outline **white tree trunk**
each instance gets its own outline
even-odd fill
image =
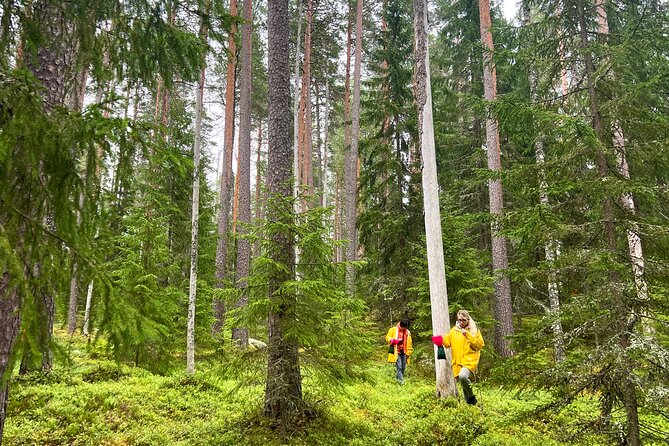
[[[90,332],[89,333],[90,321],[90,316],[92,300],[93,286],[93,280],[88,284],[86,302],[84,318],[83,331],[82,331],[84,336],[88,336]]]
[[[196,93],[195,136],[193,153],[194,167],[193,178],[191,234],[189,295],[188,306],[187,337],[187,362],[186,373],[192,375],[195,371],[195,320],[198,264],[198,234],[199,212],[200,168],[200,157],[202,134],[203,99],[205,84],[206,62],[206,50],[201,61],[201,71]],[[200,37],[206,45],[207,39],[207,25],[203,19],[200,30]],[[208,1],[204,9],[209,10]]]
[[[448,299],[446,282],[437,176],[436,158],[433,123],[427,30],[427,0],[414,0],[415,63],[416,100],[418,108],[418,122],[420,142],[422,153],[422,178],[425,214],[425,221],[433,334],[441,336],[450,331]],[[437,359],[437,349],[435,345],[434,354],[436,377],[436,392],[439,397],[455,396],[457,392],[451,367],[451,349],[447,350],[446,361]]]

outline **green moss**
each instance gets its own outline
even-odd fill
[[[480,404],[474,408],[454,399],[436,399],[433,378],[416,374],[409,367],[405,386],[395,383],[393,366],[381,361],[369,363],[363,378],[346,383],[336,392],[318,393],[308,377],[303,386],[311,408],[309,414],[298,421],[296,429],[282,437],[262,415],[264,388],[262,383],[241,386],[232,373],[222,375],[214,363],[202,365],[194,376],[187,376],[180,372],[170,376],[154,375],[144,370],[93,359],[89,357],[76,357],[67,370],[57,369],[58,380],[22,379],[13,381],[4,441],[6,445],[247,445],[251,446],[306,445],[404,445],[408,446],[449,445],[534,445],[547,446],[563,444],[589,445],[606,444],[606,439],[587,432],[576,435],[582,424],[597,415],[596,403],[588,398],[579,399],[559,415],[527,416],[534,408],[548,400],[542,393],[517,395],[479,382],[475,388]]]

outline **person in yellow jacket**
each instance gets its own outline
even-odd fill
[[[406,366],[409,362],[409,358],[413,352],[411,333],[408,329],[409,323],[408,319],[404,319],[399,322],[396,327],[391,327],[386,336],[386,341],[390,346],[388,356],[388,362],[394,362],[396,365],[396,378],[399,384],[404,384],[404,374]]]
[[[484,345],[484,340],[474,321],[466,310],[460,310],[457,314],[457,319],[456,324],[446,336],[433,336],[433,342],[438,346],[443,345],[444,348],[451,348],[452,356],[452,367],[454,376],[460,383],[462,387],[464,399],[468,404],[475,405],[477,400],[472,390],[471,383],[471,378],[478,365],[480,356],[480,351]]]

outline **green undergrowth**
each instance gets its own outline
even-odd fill
[[[225,373],[212,357],[200,363],[197,373],[191,378],[180,372],[165,376],[155,375],[141,368],[118,364],[87,353],[82,347],[67,364],[57,366],[51,375],[29,375],[12,379],[4,445],[361,445],[404,445],[408,446],[449,445],[535,445],[546,446],[563,444],[588,445],[610,444],[610,440],[582,430],[582,426],[597,415],[597,404],[586,398],[580,399],[558,415],[528,416],[529,411],[548,400],[546,395],[525,393],[521,395],[481,383],[474,385],[480,404],[474,408],[454,399],[440,400],[434,396],[433,378],[419,372],[419,367],[409,365],[406,384],[400,387],[393,379],[393,366],[380,359],[370,361],[364,375],[329,392],[314,392],[307,377],[302,385],[311,408],[310,415],[298,421],[294,431],[281,435],[262,415],[264,383],[241,385],[234,373]]]

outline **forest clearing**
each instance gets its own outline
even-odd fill
[[[669,445],[669,4],[663,0],[0,0],[0,445],[326,444],[393,445]]]

